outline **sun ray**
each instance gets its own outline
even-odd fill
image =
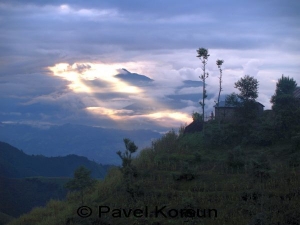
[[[121,124],[137,120],[146,122],[152,121],[161,126],[170,127],[179,125],[191,119],[189,114],[170,110],[165,106],[154,98],[147,94],[144,89],[134,86],[115,77],[120,72],[120,68],[124,67],[124,65],[118,64],[93,63],[85,62],[83,63],[75,63],[71,65],[66,63],[60,63],[48,68],[54,76],[57,76],[70,82],[68,86],[70,90],[76,93],[80,93],[83,102],[86,106],[85,111],[101,118],[109,118],[116,122]],[[102,100],[96,95],[102,93],[124,93],[128,94],[129,104],[137,100],[146,103],[150,107],[155,106],[157,111],[152,113],[146,113],[138,114],[131,110],[127,110],[118,108],[118,104],[114,104],[109,100]],[[93,83],[94,79],[104,85],[97,85],[97,83]]]

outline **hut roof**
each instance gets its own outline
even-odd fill
[[[296,87],[295,91],[294,92],[294,97],[299,98],[300,98],[300,87]]]
[[[218,108],[216,107],[225,108],[234,108],[238,106],[236,106],[231,104],[227,105],[226,106],[225,101],[220,101],[218,107],[216,104],[214,107]],[[258,102],[256,102],[256,104],[261,105],[262,107],[266,107],[264,105]],[[300,90],[299,91],[300,93]]]

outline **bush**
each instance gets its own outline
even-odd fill
[[[193,112],[192,115],[193,121],[203,121],[203,119],[202,114],[201,114],[197,112]]]
[[[251,163],[251,173],[252,177],[257,178],[255,179],[260,179],[261,182],[271,177],[271,168],[270,163],[266,155],[265,154],[261,154],[257,159],[253,159]]]
[[[300,150],[300,133],[298,134],[297,135],[292,137],[291,139],[292,147],[295,152],[299,152]]]
[[[178,146],[177,139],[178,141],[178,136],[174,130],[171,130],[165,134],[159,139],[152,142],[152,148],[155,153],[157,152],[161,153],[162,152],[175,152]]]
[[[259,213],[255,215],[252,219],[248,225],[265,225],[267,224],[266,219],[266,215],[263,213]]]
[[[294,167],[299,167],[300,165],[300,154],[298,153],[299,154],[294,154],[290,156],[289,160],[288,164],[289,162],[289,167],[293,168]]]
[[[228,152],[227,160],[227,164],[228,166],[236,169],[240,169],[244,167],[246,159],[245,158],[245,154],[240,146],[235,147],[235,148]]]
[[[203,134],[201,133],[193,133],[185,135],[179,139],[179,143],[178,144],[181,149],[186,149],[187,151],[194,152],[198,151],[202,149],[203,149],[203,144],[204,146],[203,139]]]

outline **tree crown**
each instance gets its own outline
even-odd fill
[[[81,166],[74,171],[74,178],[65,184],[66,188],[71,190],[74,191],[79,191],[91,186],[95,181],[95,180],[91,178],[91,171],[84,167],[85,166]]]
[[[221,67],[224,62],[224,60],[219,60],[219,58],[216,62],[216,64],[218,67],[219,69]]]
[[[243,101],[254,100],[258,97],[258,80],[253,77],[249,76],[250,75],[245,75],[245,76],[235,83],[235,88],[237,88],[240,92],[240,94],[238,94],[239,98],[241,98]]]
[[[275,96],[286,95],[293,95],[294,92],[297,86],[297,85],[296,81],[292,78],[286,77],[283,75],[282,76],[278,81],[276,85]]]
[[[210,55],[208,54],[208,50],[204,48],[199,48],[197,51],[198,55],[197,56],[198,58],[202,58],[206,60],[207,60]]]
[[[270,101],[274,105],[271,107],[275,110],[287,108],[285,109],[291,109],[292,104],[294,107],[296,103],[296,100],[294,96],[294,92],[297,86],[297,85],[296,81],[292,78],[286,77],[283,75],[282,76],[278,81],[276,85],[276,88],[275,93],[272,97]]]

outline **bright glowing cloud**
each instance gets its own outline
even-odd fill
[[[118,71],[122,66],[119,64],[85,63],[75,63],[71,65],[64,63],[60,63],[48,68],[51,72],[52,70],[53,75],[58,76],[71,82],[70,83],[69,87],[72,91],[77,92],[93,93],[106,92],[109,90],[105,89],[98,89],[100,88],[93,89],[83,82],[85,80],[94,80],[98,79],[110,84],[109,89],[114,92],[127,93],[137,94],[143,92],[143,90],[137,87],[128,84],[115,77],[119,72]]]
[[[97,117],[107,117],[119,123],[124,123],[135,120],[142,121],[152,121],[164,127],[176,127],[190,120],[190,116],[186,113],[169,110],[161,103],[154,98],[155,95],[151,96],[149,93],[154,91],[150,88],[143,89],[123,81],[115,76],[123,71],[119,69],[125,65],[115,64],[92,63],[86,62],[84,63],[75,63],[71,65],[66,63],[60,63],[48,68],[54,75],[70,82],[68,86],[71,91],[80,95],[77,95],[85,105],[85,111]],[[144,108],[155,107],[150,113],[145,112],[141,113],[133,110],[121,109],[125,106],[141,99],[145,103]],[[105,94],[112,95],[115,93],[120,93],[127,94],[127,98],[118,98],[123,101],[115,101],[116,98],[112,97],[106,101],[97,96],[97,94]],[[104,83],[102,87],[92,86],[91,83],[84,81],[99,81]],[[134,66],[132,63],[128,67]]]
[[[191,122],[191,117],[189,114],[180,112],[170,111],[171,110],[161,111],[157,112],[148,114],[140,115],[129,115],[133,113],[135,113],[131,110],[123,110],[125,109],[120,110],[110,109],[102,107],[87,107],[86,110],[94,114],[95,115],[103,116],[107,116],[114,120],[121,122],[124,121],[128,122],[136,120],[142,121],[141,120],[147,121],[151,120],[153,122],[165,127],[177,127],[187,122]]]

